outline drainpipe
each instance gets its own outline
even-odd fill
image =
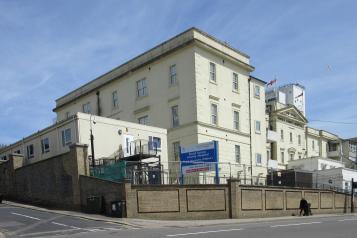
[[[98,91],[96,92],[97,98],[97,112],[98,116],[101,116],[100,99],[99,95],[100,97],[100,91]]]
[[[249,105],[249,120],[250,136],[250,160],[251,176],[251,185],[253,185],[253,160],[252,155],[253,157],[252,150],[252,133],[251,116],[251,91],[250,93],[251,87],[251,79],[249,76],[248,85],[248,91],[249,101],[248,99]]]

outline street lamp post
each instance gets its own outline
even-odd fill
[[[95,165],[95,161],[94,148],[94,138],[92,129],[92,115],[90,115],[90,138],[91,148],[92,162],[92,166],[94,169]],[[93,121],[94,125],[95,123],[95,121]]]

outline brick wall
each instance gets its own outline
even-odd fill
[[[23,156],[19,155],[11,155],[8,161],[0,165],[0,190],[6,198],[18,201],[46,206],[56,207],[70,209],[80,209],[80,203],[79,180],[79,175],[88,175],[89,170],[87,162],[85,158],[87,158],[87,146],[75,144],[70,147],[70,152],[48,159],[27,165],[23,166]]]

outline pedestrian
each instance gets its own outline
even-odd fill
[[[299,205],[300,213],[300,217],[302,213],[303,212],[304,212],[303,216],[308,216],[308,203],[306,199],[304,198],[303,197],[300,201],[300,207]]]

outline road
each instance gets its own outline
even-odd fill
[[[24,237],[28,238],[37,237],[54,237],[58,236],[67,237],[71,237],[77,234],[101,233],[105,231],[109,232],[120,231],[127,228],[118,224],[89,220],[47,212],[38,211],[29,209],[11,206],[4,204],[0,204],[0,230],[6,232],[11,237]]]
[[[0,207],[0,229],[5,230],[13,237],[58,237],[95,238],[99,237],[104,238],[161,238],[179,237],[188,238],[210,237],[231,238],[258,238],[256,237],[293,238],[309,237],[318,238],[357,238],[357,215],[340,215],[325,217],[299,217],[287,219],[282,218],[274,220],[264,221],[227,224],[220,224],[217,220],[217,225],[213,225],[196,227],[179,227],[174,225],[158,228],[132,228],[116,224],[97,221],[86,220],[68,216],[22,208],[15,207],[2,204]]]

